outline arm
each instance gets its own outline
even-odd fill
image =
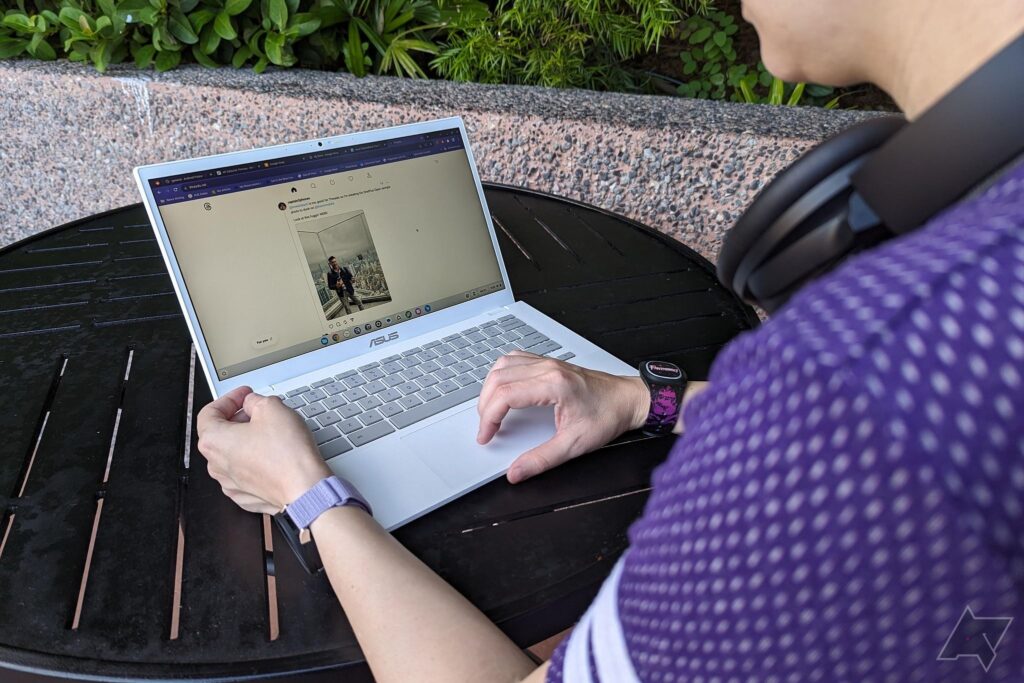
[[[357,508],[345,507],[329,511],[316,520],[311,528],[331,584],[344,608],[376,679],[382,683],[416,681],[542,682],[547,667],[537,668],[513,643],[476,608],[390,536],[373,519]],[[330,473],[300,418],[276,398],[259,396],[246,387],[234,390],[204,408],[198,417],[199,448],[209,461],[209,472],[236,503],[253,512],[275,513]]]

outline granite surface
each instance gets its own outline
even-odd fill
[[[3,171],[0,211],[0,245],[77,218],[139,201],[130,170],[136,165],[239,150],[459,114],[464,117],[483,180],[528,187],[566,196],[629,216],[678,238],[713,261],[723,233],[761,186],[811,145],[868,115],[860,113],[719,103],[658,96],[642,96],[516,86],[463,84],[294,70],[254,74],[247,70],[183,68],[164,74],[115,67],[105,75],[69,62],[0,61],[0,161]]]

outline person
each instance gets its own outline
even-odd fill
[[[347,316],[351,313],[350,302],[356,304],[360,311],[364,310],[362,299],[356,293],[354,287],[354,277],[351,271],[347,266],[341,267],[335,256],[330,256],[328,260],[329,269],[327,274],[328,282],[328,288],[335,291]]]
[[[357,506],[334,507],[310,526],[330,579],[377,681],[992,681],[1024,681],[1024,387],[1024,164],[1019,160],[992,179],[990,187],[958,202],[915,232],[872,248],[808,284],[761,327],[734,340],[715,360],[707,386],[685,406],[681,436],[652,479],[652,491],[642,516],[630,529],[628,549],[583,621],[539,668],[473,606],[402,547]],[[766,67],[785,80],[845,85],[868,80],[880,85],[913,120],[1024,30],[1024,5],[1017,0],[966,3],[949,0],[743,0],[743,12],[759,32]],[[507,473],[512,483],[538,475],[641,423],[646,395],[639,383],[520,352],[500,358],[486,378],[479,401],[481,443],[493,437],[510,409],[554,403],[557,430],[553,439],[522,455]],[[199,417],[200,449],[227,495],[247,510],[275,513],[329,474],[302,422],[277,399],[239,388],[205,407]],[[954,638],[986,659],[940,655]]]

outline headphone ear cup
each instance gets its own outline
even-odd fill
[[[889,139],[906,124],[904,118],[891,116],[871,119],[858,124],[825,141],[805,154],[772,180],[760,193],[724,237],[717,264],[718,278],[723,285],[745,300],[760,304],[749,290],[749,275],[756,271],[767,257],[772,255],[796,233],[805,234],[816,226],[799,223],[785,230],[783,235],[771,235],[774,247],[766,252],[762,249],[757,250],[766,256],[757,263],[744,263],[761,239],[766,237],[781,216],[791,207],[840,169],[869,154]],[[836,254],[824,255],[823,262],[834,259]],[[816,221],[817,225],[828,222],[828,218]]]

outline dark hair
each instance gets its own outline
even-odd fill
[[[336,257],[334,256],[330,256],[328,259],[328,261],[336,260]]]

